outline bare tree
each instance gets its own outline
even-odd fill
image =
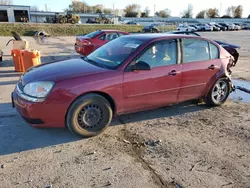
[[[226,11],[226,15],[232,17],[234,17],[234,13],[235,13],[236,6],[231,6],[227,8]]]
[[[168,9],[163,9],[165,10],[160,10],[160,11],[155,13],[156,15],[156,16],[164,18],[167,18],[171,16],[171,11]]]
[[[197,15],[196,18],[205,18],[207,11],[205,10],[200,11]]]
[[[188,7],[188,9],[183,11],[182,14],[182,18],[192,18],[193,16],[193,5],[189,4]]]
[[[140,5],[136,4],[129,4],[131,5],[127,5],[124,10],[125,14],[125,17],[136,17],[137,16],[139,11],[140,11],[141,7]]]
[[[11,0],[0,0],[0,5],[12,5],[13,3],[13,1]]]

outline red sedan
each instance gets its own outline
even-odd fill
[[[124,36],[110,42],[92,53],[86,57],[44,64],[32,68],[20,78],[20,80],[12,94],[13,104],[24,119],[33,126],[38,127],[67,127],[75,134],[81,136],[93,136],[102,132],[110,123],[113,116],[128,113],[155,108],[194,99],[204,99],[207,104],[212,105],[222,105],[227,99],[232,89],[232,85],[230,79],[230,69],[233,61],[232,57],[226,50],[216,43],[210,40],[199,37],[183,35],[141,34]]]
[[[119,37],[124,35],[128,35],[129,33],[121,31],[115,30],[100,30],[93,32],[86,35],[80,35],[76,37],[75,50],[78,53],[85,56],[89,55],[91,53],[98,48],[111,41]]]

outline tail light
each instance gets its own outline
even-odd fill
[[[91,45],[91,42],[85,39],[79,39],[79,41],[80,41],[82,45]]]

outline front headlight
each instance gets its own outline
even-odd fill
[[[54,84],[54,82],[46,81],[40,81],[38,82],[32,82],[26,85],[23,90],[24,94],[34,97],[41,98],[45,98],[51,90],[53,88]]]

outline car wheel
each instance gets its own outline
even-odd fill
[[[70,131],[76,135],[82,137],[88,137],[95,136],[103,132],[109,125],[112,119],[112,117],[113,113],[109,102],[103,97],[97,94],[89,94],[81,97],[76,100],[70,107],[67,114],[66,120],[66,124]]]
[[[205,99],[205,102],[209,105],[215,106],[219,106],[223,104],[224,104],[228,97],[230,93],[230,81],[226,78],[221,78],[216,81],[216,82],[210,90],[208,94]]]

